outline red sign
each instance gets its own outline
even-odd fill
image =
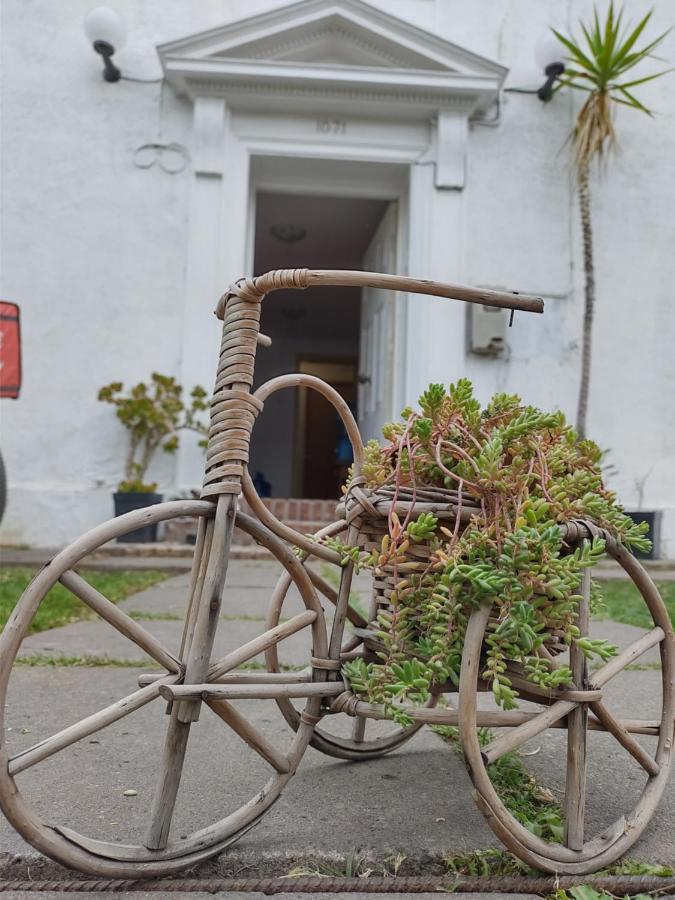
[[[0,301],[0,397],[16,399],[19,395],[21,384],[20,318],[18,305],[10,302]]]

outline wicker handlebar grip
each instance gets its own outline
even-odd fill
[[[260,316],[262,299],[267,293],[282,289],[303,289],[313,286],[345,286],[368,287],[430,295],[503,308],[541,313],[544,307],[541,298],[518,294],[479,289],[393,275],[355,271],[291,269],[271,271],[263,275],[239,280],[232,285],[218,303],[215,314],[224,322],[216,382],[211,407],[211,417],[202,498],[211,498],[224,493],[240,494],[243,471],[248,462],[251,431],[256,417],[262,409],[262,402],[251,394],[257,343],[260,337]]]

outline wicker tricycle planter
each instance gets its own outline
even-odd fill
[[[569,662],[574,678],[573,688],[537,689],[514,664],[508,672],[528,707],[508,712],[479,705],[484,637],[492,611],[488,603],[473,611],[466,629],[459,688],[449,683],[437,689],[425,707],[409,707],[410,726],[391,725],[383,735],[372,722],[388,718],[386,708],[357,699],[340,672],[346,660],[374,658],[379,648],[376,619],[394,588],[394,572],[376,570],[368,615],[358,614],[349,602],[354,568],[320,538],[340,536],[346,546],[376,549],[385,531],[393,497],[387,488],[368,490],[359,476],[364,447],[351,411],[335,390],[318,378],[300,374],[277,377],[252,392],[257,345],[270,343],[259,329],[262,299],[273,290],[326,285],[364,286],[439,296],[515,310],[543,312],[540,299],[373,273],[295,270],[273,272],[233,284],[217,306],[223,333],[213,400],[202,499],[163,503],[116,518],[88,532],[56,556],[27,587],[0,639],[0,715],[4,715],[12,666],[44,596],[58,581],[166,671],[140,675],[137,691],[10,756],[3,722],[0,756],[0,806],[16,830],[40,851],[67,865],[92,874],[131,878],[171,873],[216,854],[251,828],[277,799],[309,746],[346,761],[374,759],[402,745],[424,724],[457,725],[479,807],[502,842],[525,862],[544,871],[572,874],[591,872],[617,859],[638,839],[656,809],[671,767],[675,710],[675,641],[667,610],[654,584],[639,562],[607,533],[607,552],[620,564],[641,597],[653,624],[649,631],[595,671],[588,671],[584,655],[572,645]],[[166,701],[166,734],[144,841],[132,845],[86,836],[41,814],[22,796],[21,774],[156,700]],[[342,419],[354,449],[354,473],[337,521],[314,536],[302,535],[276,519],[257,496],[247,466],[251,431],[269,396],[294,385],[318,391],[331,402]],[[190,515],[197,520],[197,538],[181,646],[175,653],[78,575],[76,568],[102,545],[136,528]],[[220,820],[181,836],[170,834],[190,734],[205,706],[267,763],[273,772],[242,805]],[[532,833],[507,810],[490,781],[489,765],[551,727],[567,735],[564,811],[567,829],[564,843],[548,842]],[[284,570],[272,595],[264,631],[217,659],[212,658],[233,530],[240,529],[269,551]],[[633,760],[645,783],[636,804],[590,839],[585,836],[586,750],[589,732],[606,732]],[[660,651],[660,712],[654,720],[618,719],[602,697],[609,682],[653,647]],[[397,512],[433,512],[440,524],[472,515],[451,489],[397,494]],[[291,746],[280,748],[244,714],[235,701],[275,701],[292,731]],[[311,653],[301,671],[287,671],[280,661],[284,644],[302,633],[311,636]],[[592,522],[574,521],[565,526],[565,543],[570,550],[599,532]],[[582,635],[588,632],[590,580],[586,575],[576,622]],[[311,562],[340,566],[337,589]],[[293,585],[305,609],[288,617],[288,594]],[[487,746],[480,744],[477,730],[485,726],[500,730]],[[553,666],[561,646],[552,641],[542,650]],[[425,546],[410,549],[410,566],[424,559]],[[237,512],[238,495],[242,494],[255,515]],[[262,653],[267,665],[261,670],[247,665]],[[330,729],[331,719],[351,722],[349,729]],[[327,623],[320,597],[333,609],[332,621]],[[456,708],[438,697],[458,692]],[[203,772],[208,790],[211,774]]]

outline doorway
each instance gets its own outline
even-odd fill
[[[331,384],[347,401],[361,425],[366,425],[368,438],[381,406],[387,402],[387,367],[392,365],[393,317],[382,311],[382,300],[373,298],[374,291],[340,287],[276,292],[264,300],[260,327],[272,340],[272,347],[259,349],[256,364],[256,386],[273,377],[295,371],[316,375]],[[254,271],[256,275],[275,268],[358,269],[396,271],[397,203],[386,199],[258,191],[255,196]],[[310,389],[282,391],[270,398],[254,430],[250,466],[259,491],[269,496],[329,499],[338,497],[352,459],[342,423],[330,404]]]

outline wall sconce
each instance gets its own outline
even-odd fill
[[[535,47],[535,58],[538,66],[545,72],[546,80],[542,86],[536,92],[539,99],[543,102],[547,102],[552,98],[555,81],[565,72],[565,65],[563,61],[567,55],[566,49],[552,30],[548,28],[538,41]]]
[[[84,21],[84,29],[88,38],[92,43],[94,51],[102,56],[104,68],[102,77],[109,82],[118,82],[122,76],[120,70],[112,61],[112,55],[124,45],[126,37],[126,28],[124,20],[116,11],[106,7],[96,7],[87,14]]]

